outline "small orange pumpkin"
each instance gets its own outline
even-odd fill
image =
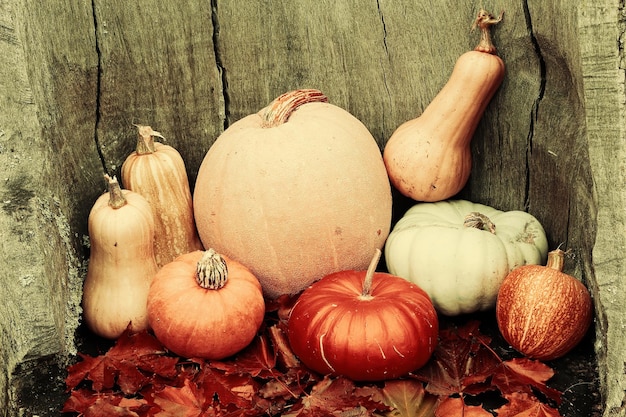
[[[369,263],[372,251],[382,247],[389,232],[391,219],[391,189],[379,147],[367,128],[348,112],[327,102],[327,98],[319,90],[296,90],[282,95],[257,114],[250,115],[231,125],[212,145],[201,164],[194,192],[194,209],[198,230],[205,247],[212,247],[249,267],[258,278],[268,298],[297,293],[324,276],[337,271],[365,269]]]
[[[262,324],[265,312],[265,304],[260,284],[254,275],[243,265],[210,249],[206,251],[196,251],[184,254],[161,268],[154,278],[149,290],[147,307],[149,322],[158,340],[171,351],[183,357],[219,360],[237,353],[251,342]]]

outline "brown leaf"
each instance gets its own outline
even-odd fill
[[[434,416],[434,411],[437,404],[437,397],[426,393],[421,382],[410,380],[395,380],[391,381],[386,381],[382,391],[384,398],[384,403],[393,409],[384,414],[387,417],[430,417]]]
[[[496,410],[498,417],[562,417],[558,410],[547,405],[539,401],[535,396],[524,393],[513,393],[505,396],[509,402]]]
[[[496,367],[500,364],[501,360],[487,344],[490,339],[479,334],[476,322],[470,322],[463,327],[448,329],[442,329],[438,346],[435,350],[431,359],[424,367],[413,373],[416,378],[427,383],[425,390],[432,394],[445,397],[455,394],[477,394],[491,388],[484,384],[490,377]]]
[[[492,378],[492,384],[498,388],[505,396],[513,393],[520,392],[532,395],[532,388],[536,389],[560,405],[562,393],[555,389],[548,387],[546,383],[554,374],[554,370],[547,365],[539,361],[526,358],[516,358],[501,363],[496,369]]]
[[[467,405],[462,397],[451,397],[443,399],[439,404],[435,412],[435,417],[493,417],[491,413],[479,406],[471,406]]]

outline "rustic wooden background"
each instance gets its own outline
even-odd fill
[[[564,0],[488,1],[331,0],[309,1],[218,0],[181,2],[147,1],[8,0],[0,3],[0,213],[2,284],[0,291],[0,369],[0,408],[8,416],[19,407],[19,382],[12,374],[41,358],[53,357],[60,364],[75,351],[74,334],[80,318],[80,294],[87,252],[86,219],[93,200],[104,190],[102,172],[116,173],[135,143],[135,123],[148,124],[160,132],[185,158],[192,186],[203,155],[222,130],[245,115],[258,111],[282,92],[297,88],[319,88],[336,104],[355,114],[371,131],[381,147],[399,123],[417,116],[445,83],[458,56],[476,44],[478,34],[469,29],[480,4],[495,13],[505,10],[504,21],[494,29],[494,41],[507,67],[506,79],[486,112],[472,144],[474,163],[472,177],[459,196],[506,210],[524,208],[544,224],[553,248],[560,244],[572,252],[565,267],[591,287],[596,307],[596,344],[606,416],[625,415],[626,279],[626,152],[623,36],[626,24],[619,0],[569,2]],[[398,197],[395,215],[400,215],[410,202]]]

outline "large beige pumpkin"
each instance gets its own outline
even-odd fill
[[[391,191],[380,149],[368,129],[350,113],[327,102],[327,98],[318,90],[295,90],[280,96],[267,107],[236,122],[223,132],[206,154],[199,170],[194,192],[194,209],[197,226],[203,244],[244,264],[257,276],[268,298],[297,293],[318,279],[333,272],[352,269],[361,270],[367,267],[375,248],[381,249],[390,230],[391,214]]]

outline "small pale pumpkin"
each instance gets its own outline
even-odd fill
[[[386,263],[390,273],[404,278],[415,283],[428,293],[438,311],[446,315],[455,315],[493,308],[502,281],[511,270],[525,264],[542,264],[547,257],[548,245],[545,232],[538,220],[528,213],[520,211],[510,211],[504,212],[488,206],[463,200],[449,200],[432,203],[418,203],[409,209],[394,227],[386,243],[385,250]]]

